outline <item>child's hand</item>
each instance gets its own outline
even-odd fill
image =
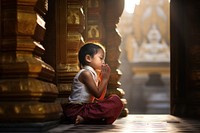
[[[103,64],[101,68],[101,79],[103,80],[107,80],[108,82],[109,79],[111,70],[108,64]]]

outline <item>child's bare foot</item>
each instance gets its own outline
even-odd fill
[[[83,116],[82,118],[80,115],[77,115],[77,117],[75,123],[76,124],[80,124],[84,122]]]

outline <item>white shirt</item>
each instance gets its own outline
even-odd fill
[[[82,72],[87,70],[88,71],[91,73],[94,80],[97,86],[98,84],[98,78],[97,74],[93,68],[89,66],[85,66],[84,68],[79,71],[76,75],[73,80],[72,87],[72,92],[70,96],[69,95],[69,99],[70,103],[86,103],[93,102],[94,96],[91,95],[88,91],[87,87],[81,82],[80,82],[78,78],[79,78],[79,76]]]

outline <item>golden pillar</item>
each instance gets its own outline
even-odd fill
[[[85,27],[85,21],[83,9],[83,3],[79,0],[67,0],[65,4],[65,16],[60,16],[66,19],[62,20],[65,22],[65,27],[63,32],[65,33],[64,36],[64,40],[57,44],[57,72],[58,80],[59,98],[61,103],[63,104],[67,102],[68,97],[71,92],[71,87],[72,81],[75,75],[79,70],[78,54],[79,49],[83,44],[83,40],[82,33]],[[63,26],[60,26],[62,29],[59,30],[63,30]],[[63,35],[59,35],[62,36],[63,36]]]
[[[120,54],[120,49],[119,47],[121,43],[121,36],[118,34],[116,25],[119,23],[119,19],[122,13],[124,5],[124,1],[122,0],[105,0],[105,6],[106,12],[104,13],[105,15],[105,24],[106,40],[105,38],[106,43],[106,47],[107,51],[106,61],[110,66],[112,71],[111,72],[110,83],[109,81],[108,88],[108,93],[110,94],[114,94],[112,93],[119,95],[125,106],[123,110],[122,111],[121,116],[127,116],[128,112],[128,110],[126,107],[127,101],[123,97],[125,93],[120,87],[120,83],[119,80],[121,76],[121,72],[118,68],[120,64],[119,58]]]
[[[45,50],[43,46],[40,43],[43,39],[45,31],[45,23],[44,18],[46,14],[48,7],[48,0],[2,0],[1,3],[1,28],[0,59],[0,129],[7,131],[40,131],[47,128],[55,125],[60,118],[62,111],[60,104],[55,102],[58,95],[58,91],[56,86],[52,83],[54,75],[54,69],[49,65],[42,60],[41,57]]]

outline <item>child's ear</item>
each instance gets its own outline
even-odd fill
[[[89,64],[91,61],[91,56],[87,54],[85,57],[85,59]]]

